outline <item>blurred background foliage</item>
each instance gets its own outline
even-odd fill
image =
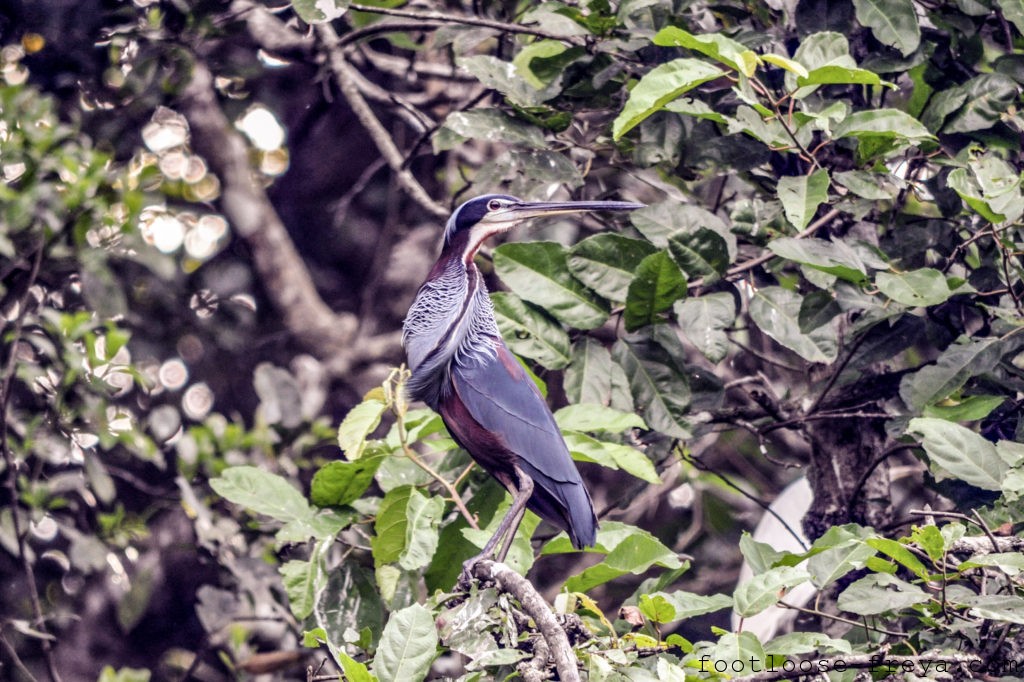
[[[973,655],[999,669],[1021,658],[1024,605],[1020,585],[1024,305],[1021,164],[1024,5],[1015,0],[701,2],[660,0],[522,3],[152,0],[13,0],[0,8],[0,306],[3,319],[0,529],[0,666],[11,679],[224,679],[325,677],[399,679],[504,677],[534,651],[519,612],[491,588],[456,606],[439,598],[483,539],[504,493],[453,446],[436,415],[403,402],[399,328],[407,306],[434,259],[445,215],[464,198],[495,190],[533,199],[621,197],[649,204],[629,218],[549,222],[483,254],[502,334],[545,389],[604,522],[597,552],[571,553],[566,539],[528,522],[511,559],[562,614],[578,617],[577,652],[589,679],[681,679],[711,675],[699,658],[725,662],[892,652],[920,662]],[[801,587],[821,594],[786,640],[772,604]],[[779,529],[745,536],[775,498]]]

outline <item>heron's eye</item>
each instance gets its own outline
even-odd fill
[[[493,199],[488,202],[487,207],[489,211],[496,211],[502,208],[502,203],[495,199]]]

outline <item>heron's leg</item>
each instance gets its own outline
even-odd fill
[[[505,533],[505,539],[496,558],[497,562],[504,562],[523,518],[525,514],[526,506],[533,492],[534,484],[533,480],[516,465],[514,471],[518,480],[517,489],[513,496],[513,503],[505,520],[513,519]],[[501,536],[500,531],[495,537]]]
[[[526,506],[532,494],[534,486],[534,481],[517,466],[514,466],[515,481],[510,477],[496,475],[499,481],[503,483],[513,496],[512,505],[500,523],[496,531],[488,541],[480,553],[463,563],[463,568],[457,586],[462,589],[468,588],[473,565],[481,559],[493,556],[500,562],[505,559],[525,512]],[[494,555],[494,550],[503,537],[505,540],[498,555]]]

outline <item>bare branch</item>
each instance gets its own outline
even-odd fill
[[[503,564],[486,559],[482,559],[473,565],[473,573],[476,578],[482,580],[493,580],[500,590],[514,596],[527,614],[531,616],[539,629],[556,668],[559,679],[565,682],[580,682],[576,658],[565,631],[559,624],[547,603],[528,580]]]
[[[451,14],[433,11],[420,11],[370,6],[352,3],[349,9],[370,13],[380,14],[424,21],[487,27],[506,33],[516,33],[537,36],[576,45],[586,44],[580,36],[564,36],[538,28],[488,19],[474,16]]]
[[[447,219],[448,210],[434,201],[409,170],[403,167],[404,157],[363,97],[356,83],[356,77],[347,61],[343,51],[338,47],[338,35],[329,24],[322,24],[317,27],[317,32],[328,53],[328,61],[340,89],[355,114],[367,131],[404,190],[427,212],[440,219]]]
[[[233,227],[251,248],[255,267],[275,308],[282,316],[285,325],[300,343],[314,355],[337,367],[339,357],[349,357],[357,325],[356,317],[349,313],[335,313],[322,300],[284,225],[263,189],[254,176],[245,142],[230,124],[219,105],[211,73],[204,63],[197,61],[193,69],[193,77],[181,96],[182,110],[189,123],[194,147],[208,162],[222,183],[221,208]]]

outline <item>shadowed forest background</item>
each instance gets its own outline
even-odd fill
[[[1013,0],[459,2],[11,0],[0,6],[0,482],[0,678],[18,680],[339,679],[544,679],[543,639],[507,594],[485,586],[457,604],[441,598],[501,514],[504,492],[449,439],[437,415],[402,398],[401,320],[438,253],[444,221],[460,201],[495,190],[528,199],[623,199],[648,204],[640,212],[544,221],[486,247],[481,255],[503,337],[545,391],[603,522],[596,549],[582,554],[534,518],[526,522],[509,560],[560,613],[585,680],[714,678],[700,657],[753,676],[752,661],[824,660],[833,679],[852,680],[881,651],[916,669],[941,663],[956,680],[983,669],[994,680],[1024,661],[1024,562],[1020,495],[1024,492],[1024,299],[1021,88],[1024,83],[1024,3]],[[778,528],[756,538],[747,534],[790,482],[777,504]]]

